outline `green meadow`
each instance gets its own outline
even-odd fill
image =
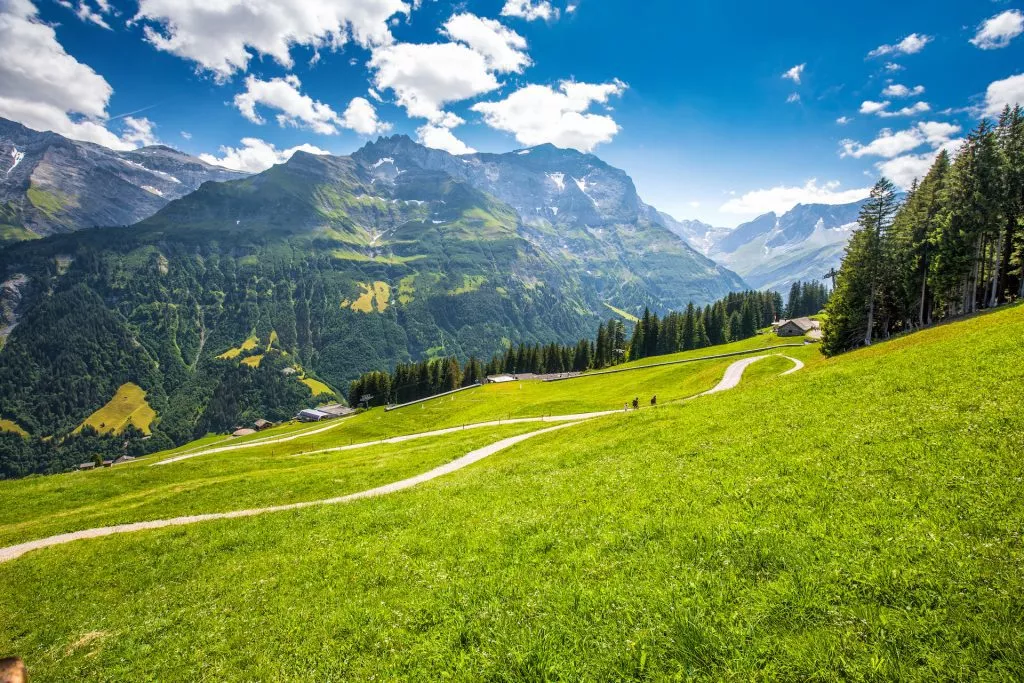
[[[660,407],[599,418],[531,439],[450,475],[393,495],[347,503],[82,541],[34,552],[0,566],[0,651],[24,656],[34,680],[921,680],[1021,680],[1024,670],[1024,307],[1015,306],[824,360],[813,346],[779,351],[808,364],[798,373],[780,377],[793,363],[774,357],[751,365],[737,389],[685,402],[678,400],[712,387],[735,357],[562,382],[494,385],[389,413],[372,410],[300,439],[149,467],[159,456],[118,469],[2,483],[1,545],[85,526],[336,495],[420,473],[482,445],[547,425],[507,425],[361,450],[302,456],[302,451],[490,419],[620,408],[634,395],[659,394]],[[276,434],[304,434],[314,427],[288,425]],[[178,452],[222,444],[216,437]]]

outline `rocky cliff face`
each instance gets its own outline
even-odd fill
[[[150,216],[170,202],[195,190],[204,182],[237,179],[245,175],[207,164],[198,159],[164,146],[151,146],[128,152],[119,152],[94,144],[70,140],[54,133],[34,131],[12,121],[0,118],[0,243],[16,241],[100,226],[130,225]]]
[[[594,281],[602,297],[618,307],[639,313],[645,304],[664,309],[684,306],[691,300],[705,303],[746,286],[740,277],[696,251],[669,228],[670,218],[641,201],[631,177],[590,154],[544,145],[503,154],[479,154],[456,156],[422,147],[403,135],[378,140],[355,153],[352,157],[371,172],[376,183],[393,183],[410,169],[422,168],[446,173],[510,205],[521,217],[523,236],[540,249],[582,265],[586,277]]]

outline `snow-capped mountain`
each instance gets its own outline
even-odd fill
[[[71,140],[52,132],[38,132],[6,119],[0,119],[0,243],[100,226],[129,225],[150,216],[168,203],[193,191],[206,181],[237,179],[246,175],[207,164],[196,158],[164,146],[151,146],[123,153],[94,144]]]
[[[841,205],[799,205],[781,216],[770,212],[732,229],[715,228],[696,221],[676,221],[673,229],[708,257],[740,274],[751,287],[787,291],[791,283],[798,280],[822,280],[831,269],[839,267],[846,245],[857,226],[857,219],[864,201]]]
[[[673,220],[642,201],[630,176],[593,155],[547,144],[502,154],[477,154],[456,156],[419,145],[404,135],[377,139],[352,155],[355,160],[373,172],[376,182],[393,183],[398,175],[417,168],[444,172],[506,202],[521,216],[525,238],[546,252],[584,264],[587,275],[616,287],[605,292],[609,301],[632,312],[640,312],[646,302],[655,307],[678,306],[679,302],[711,300],[746,286],[739,276],[709,259],[678,236],[671,224]]]

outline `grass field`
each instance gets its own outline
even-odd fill
[[[305,377],[300,380],[311,390],[313,397],[324,395],[335,395],[332,389],[324,383],[312,378]]]
[[[1024,677],[1024,486],[1024,307],[1017,306],[826,360],[792,348],[808,367],[783,378],[788,362],[773,358],[754,365],[739,388],[699,400],[608,417],[538,437],[444,478],[399,494],[347,504],[84,541],[33,553],[0,568],[0,650],[25,656],[35,680],[629,680],[1019,680]],[[627,391],[602,381],[659,381],[699,387],[720,375],[727,359],[607,376],[541,388],[557,393],[545,405],[581,405],[614,400]],[[44,500],[15,521],[43,534],[64,508],[60,491],[37,496],[17,487],[88,480],[71,477],[15,481],[0,496],[23,495],[12,509]],[[430,409],[361,414],[343,426],[371,431],[421,422],[422,430],[452,418]],[[534,391],[523,384],[456,405],[457,415],[486,413],[485,401],[519,410],[514,392]],[[225,467],[249,458],[224,455],[147,470]],[[407,463],[409,472],[446,458],[424,440],[422,463]],[[246,476],[276,479],[275,465]],[[318,486],[297,472],[293,486]],[[244,499],[247,488],[240,482],[229,497]]]
[[[24,437],[29,436],[28,432],[14,421],[7,419],[0,419],[0,431],[5,431],[17,434]]]
[[[225,359],[230,360],[236,358],[245,352],[253,350],[260,344],[259,339],[255,336],[251,336],[238,347],[230,349],[217,357],[219,359]]]
[[[146,392],[141,388],[133,383],[126,383],[119,388],[115,395],[108,403],[88,417],[82,424],[79,429],[87,425],[94,427],[99,433],[119,433],[131,423],[145,434],[150,434],[150,426],[157,413],[151,408],[146,400]]]

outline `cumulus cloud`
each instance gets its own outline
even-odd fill
[[[409,115],[435,122],[444,116],[443,105],[467,99],[498,89],[500,84],[483,55],[464,45],[457,43],[429,44],[411,44],[401,43],[374,50],[369,65],[373,72],[373,83],[377,90],[392,90],[399,105],[405,108]]]
[[[893,62],[889,62],[884,67],[887,72],[892,73],[901,71],[905,69],[902,65]]]
[[[444,110],[445,104],[466,100],[497,89],[501,85],[497,78],[499,73],[519,73],[531,63],[526,51],[527,43],[523,37],[493,20],[483,19],[472,14],[462,13],[451,17],[441,28],[441,33],[453,42],[422,44],[401,43],[374,48],[369,64],[375,91],[391,90],[395,95],[397,104],[403,107],[411,117],[426,119],[435,126],[451,128],[455,125]]]
[[[281,126],[289,125],[308,129],[320,134],[328,135],[337,134],[340,117],[330,106],[314,100],[300,92],[301,82],[296,75],[289,75],[283,78],[274,78],[268,81],[264,81],[252,76],[247,77],[245,82],[246,90],[234,97],[234,104],[246,119],[258,124],[265,122],[257,110],[258,105],[281,112],[275,117]]]
[[[368,136],[384,133],[391,129],[391,125],[380,121],[376,111],[372,104],[364,98],[358,97],[352,99],[341,118],[341,125],[361,135]]]
[[[868,56],[872,58],[889,55],[899,55],[897,54],[909,55],[919,53],[928,43],[932,42],[933,37],[921,34],[913,33],[908,36],[898,43],[892,45],[884,44],[871,51]]]
[[[290,159],[295,152],[302,151],[323,156],[330,153],[308,143],[284,150],[279,150],[272,144],[257,138],[242,138],[240,147],[236,148],[225,146],[220,147],[221,156],[204,153],[199,158],[207,163],[220,166],[238,171],[254,173],[262,172],[276,164],[283,163]]]
[[[486,123],[493,128],[514,134],[519,143],[529,146],[547,143],[588,152],[599,144],[610,141],[619,131],[619,126],[611,116],[588,112],[592,105],[607,103],[611,97],[621,95],[628,87],[621,80],[601,84],[593,84],[562,80],[557,89],[541,85],[528,85],[512,93],[502,101],[477,103],[471,109],[482,114]]]
[[[867,115],[874,115],[885,118],[905,116],[913,116],[931,111],[930,105],[926,102],[918,102],[913,105],[896,110],[889,110],[890,101],[877,102],[873,101],[864,101],[861,106],[860,113]]]
[[[861,158],[867,156],[876,156],[891,159],[912,151],[926,144],[938,149],[950,143],[953,137],[962,130],[960,126],[943,122],[920,122],[915,126],[906,130],[895,132],[889,129],[883,129],[877,138],[866,145],[850,140],[842,141],[841,157]]]
[[[443,150],[456,155],[470,154],[477,151],[457,138],[451,131],[449,127],[427,124],[417,129],[417,135],[420,143],[427,147]]]
[[[806,67],[805,63],[793,67],[787,71],[782,76],[783,79],[787,79],[792,81],[798,85],[802,83],[802,77]]]
[[[892,102],[887,101],[883,102],[864,101],[859,110],[861,114],[866,114],[868,115],[875,114],[886,109]]]
[[[521,73],[531,62],[525,51],[528,43],[523,37],[494,20],[483,18],[467,13],[462,13],[451,17],[442,28],[442,33],[454,41],[463,43],[483,56],[489,68],[495,71]]]
[[[786,102],[791,104],[796,103],[801,103],[801,96],[797,93],[793,92],[787,97]]]
[[[253,53],[268,56],[289,69],[293,64],[290,52],[294,45],[310,46],[316,49],[337,49],[352,39],[366,48],[393,42],[387,21],[396,14],[409,14],[411,5],[403,0],[237,0],[140,0],[135,21],[143,24],[145,37],[156,48],[189,60],[223,80],[238,71],[246,71]]]
[[[297,76],[289,75],[283,78],[276,78],[266,81],[250,76],[246,80],[246,90],[235,97],[234,103],[244,117],[255,123],[261,124],[265,122],[257,110],[260,106],[278,111],[276,118],[280,126],[291,126],[307,129],[323,135],[337,134],[340,128],[347,128],[364,135],[371,135],[387,130],[391,127],[378,121],[376,109],[364,98],[358,97],[353,99],[344,114],[339,116],[330,106],[315,100],[300,92],[301,82]]]
[[[988,86],[985,97],[984,114],[990,116],[998,116],[1006,106],[1012,107],[1017,104],[1024,104],[1024,74],[1019,74],[1002,80],[993,82]]]
[[[819,186],[817,179],[811,179],[803,186],[779,186],[769,189],[756,190],[732,199],[722,206],[720,210],[725,213],[754,216],[772,212],[783,214],[799,204],[847,204],[864,199],[870,192],[870,188],[861,188],[841,190],[839,181],[831,181]]]
[[[540,19],[547,21],[553,19],[557,19],[559,14],[558,10],[552,6],[548,0],[507,0],[501,12],[502,16],[516,17],[531,21]],[[576,8],[574,4],[573,9],[567,11],[573,12]]]
[[[969,41],[975,46],[984,50],[998,49],[1007,47],[1013,39],[1024,33],[1024,13],[1015,9],[1003,12],[986,20],[979,26],[976,35]]]
[[[39,19],[36,6],[29,0],[0,0],[0,116],[17,121],[35,130],[50,130],[70,138],[97,143],[116,149],[131,149],[134,145],[121,139],[102,124],[107,118],[106,107],[114,90],[102,76],[67,53],[57,39],[54,29]]]
[[[866,145],[850,140],[842,141],[843,149],[841,156],[846,157],[861,158],[865,156],[879,156],[887,158],[895,157],[920,147],[925,141],[922,135],[917,129],[895,132],[889,129],[883,129],[875,140]]]
[[[930,105],[926,102],[918,102],[913,105],[893,111],[886,110],[877,112],[877,115],[884,118],[899,117],[910,117],[932,111]]]
[[[922,95],[925,91],[924,86],[920,85],[910,88],[901,84],[890,84],[882,92],[883,96],[895,98],[903,98]]]
[[[131,116],[127,116],[123,118],[124,126],[124,131],[121,138],[124,142],[136,146],[147,146],[159,144],[159,141],[155,133],[155,124],[146,117],[136,118]]]
[[[853,119],[846,116],[842,116],[836,119],[836,123],[840,125],[846,125],[850,123]]]

